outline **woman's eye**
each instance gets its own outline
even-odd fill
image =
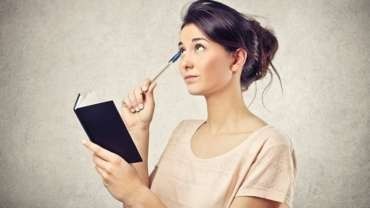
[[[184,51],[186,51],[182,48],[180,49],[181,53],[180,58],[182,58],[184,54]]]
[[[199,51],[204,51],[205,47],[204,46],[200,44],[196,44],[195,47],[196,50]],[[201,50],[197,50],[201,48],[202,48]]]
[[[194,48],[195,48],[196,51],[204,51],[206,48],[201,44],[196,44]],[[179,49],[181,52],[181,57],[180,55],[181,59],[183,55],[186,50],[183,48],[179,48]]]

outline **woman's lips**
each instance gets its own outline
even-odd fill
[[[197,79],[199,77],[197,76],[187,76],[186,78],[185,76],[185,81],[193,81]]]

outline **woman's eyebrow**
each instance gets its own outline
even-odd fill
[[[193,37],[192,42],[200,41],[198,40],[204,40],[208,42],[208,40],[204,38],[200,37],[196,37],[198,38],[194,38]],[[184,44],[180,41],[178,44],[178,46],[180,46]]]

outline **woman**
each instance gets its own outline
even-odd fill
[[[179,48],[182,52],[180,63],[180,73],[184,80],[189,93],[193,95],[203,95],[206,101],[208,114],[206,120],[182,120],[172,133],[171,137],[159,161],[150,175],[148,173],[148,156],[149,128],[155,106],[153,93],[156,83],[147,79],[143,84],[132,91],[124,101],[121,114],[142,156],[144,161],[130,165],[120,157],[88,141],[84,143],[94,154],[93,159],[106,187],[114,197],[129,207],[196,207],[203,208],[226,207],[239,208],[292,207],[296,170],[295,156],[290,140],[272,126],[250,112],[244,102],[242,93],[246,91],[251,83],[264,77],[270,70],[271,61],[278,47],[278,42],[272,32],[264,28],[256,21],[219,2],[207,0],[193,2],[188,9],[181,26]]]

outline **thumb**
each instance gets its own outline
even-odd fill
[[[155,88],[157,84],[156,82],[152,82],[151,84],[150,82],[150,85],[146,93],[145,94],[146,98],[150,99],[149,100],[154,102],[154,98],[153,93]]]

